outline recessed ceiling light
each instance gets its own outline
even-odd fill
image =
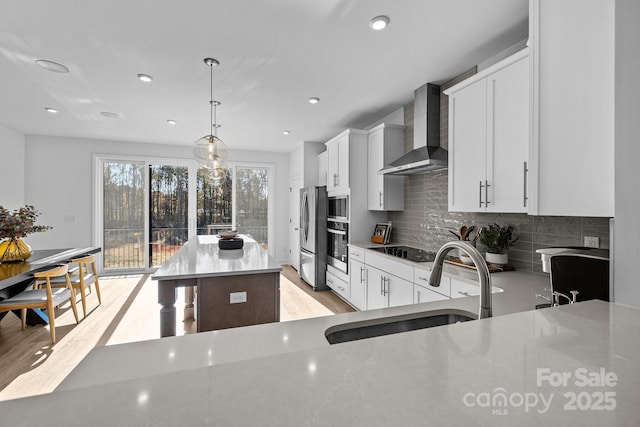
[[[60,73],[69,73],[69,69],[65,66],[61,64],[52,61],[46,60],[36,60],[35,63],[42,68],[43,68],[49,71]]]
[[[287,130],[286,130],[282,132],[284,135],[290,135],[291,133],[291,131]]]
[[[45,107],[44,110],[52,114],[55,114],[59,112],[60,111],[56,109],[51,107]]]
[[[166,121],[168,122],[167,123],[170,125],[176,125],[177,123],[177,121],[175,120],[170,119]]]
[[[145,74],[137,74],[138,79],[144,82],[151,82],[153,79],[153,77],[149,75]]]
[[[386,28],[388,25],[390,21],[389,17],[388,17],[384,15],[374,17],[369,24],[372,29],[378,31]]]
[[[312,104],[315,104],[319,103],[320,99],[317,97],[312,97],[308,99],[308,102]]]
[[[112,112],[101,112],[100,114],[105,117],[117,119],[119,119],[123,118],[123,115],[118,113]]]

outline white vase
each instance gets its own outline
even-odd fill
[[[487,252],[486,255],[486,260],[489,264],[496,265],[506,265],[508,262],[508,253],[499,254]]]

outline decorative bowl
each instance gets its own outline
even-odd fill
[[[231,239],[236,237],[238,233],[234,230],[235,231],[222,231],[218,234],[220,238],[225,239]]]

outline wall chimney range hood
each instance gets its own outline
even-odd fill
[[[448,151],[440,147],[440,97],[441,91],[440,86],[432,84],[426,84],[414,91],[414,149],[392,162],[384,168],[378,171],[378,175],[413,175],[448,168]]]

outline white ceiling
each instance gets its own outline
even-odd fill
[[[132,0],[128,1],[38,0],[0,0],[0,124],[26,134],[48,135],[188,145],[209,132],[209,67],[202,62],[205,57],[216,57],[222,64],[213,70],[214,98],[223,104],[218,108],[219,136],[230,148],[288,152],[302,141],[325,141],[347,127],[365,127],[412,100],[414,89],[427,82],[443,82],[527,37],[528,0]],[[39,58],[66,64],[70,74],[51,73],[33,64]],[[369,19],[383,13],[392,19],[387,30],[375,32],[368,27]],[[155,81],[145,84],[136,78],[137,73],[151,74]],[[120,113],[123,119],[111,119],[99,115],[104,111]],[[320,104],[310,105],[306,100],[313,96],[321,98]],[[50,106],[61,110],[54,116],[43,109]],[[174,127],[166,124],[167,118],[179,121]]]

